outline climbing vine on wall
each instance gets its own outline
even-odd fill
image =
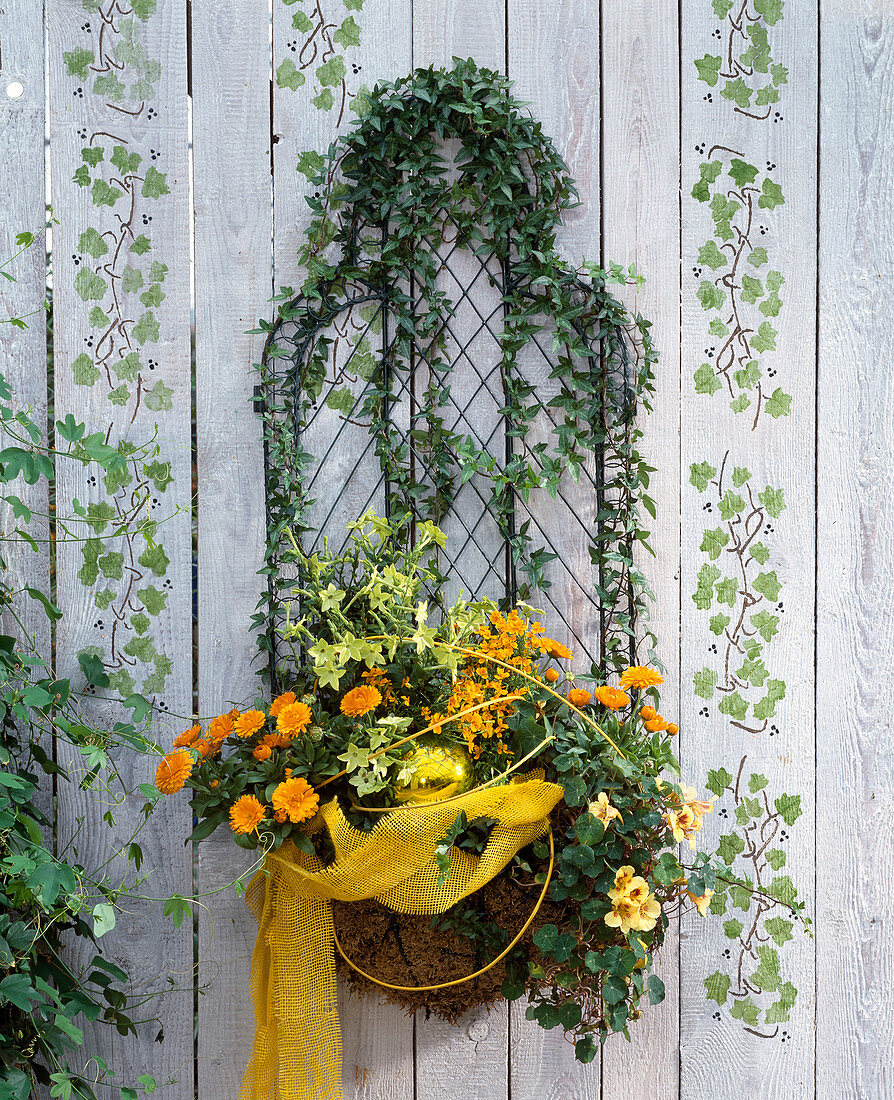
[[[774,108],[780,97],[780,89],[788,81],[788,69],[773,58],[771,30],[783,17],[784,0],[712,0],[712,9],[720,25],[712,34],[722,46],[722,55],[707,54],[694,62],[700,80],[712,88],[718,88],[721,97],[733,104],[736,112],[752,119],[767,120],[774,113],[774,122],[783,118]],[[712,101],[712,94],[708,93],[704,99]]]
[[[705,349],[706,359],[694,374],[696,393],[711,396],[722,391],[730,398],[730,407],[734,413],[748,413],[755,428],[763,413],[776,419],[789,414],[792,397],[773,383],[777,368],[766,365],[766,356],[776,350],[777,330],[772,322],[782,310],[781,290],[785,283],[784,275],[773,266],[766,242],[770,231],[767,221],[785,200],[780,186],[770,176],[731,151],[715,146],[699,169],[699,179],[692,189],[692,197],[709,206],[713,227],[712,235],[699,249],[693,274],[699,282],[697,296],[702,309],[710,316],[708,334],[716,341]]]
[[[775,714],[776,704],[785,697],[785,682],[771,677],[765,661],[765,651],[778,632],[784,606],[780,599],[782,585],[775,569],[768,568],[772,552],[767,543],[785,506],[783,492],[770,486],[757,490],[746,467],[727,469],[726,458],[719,471],[706,461],[690,466],[690,483],[707,498],[703,508],[720,522],[704,531],[699,550],[708,558],[701,565],[692,599],[698,610],[710,615],[709,628],[718,641],[710,648],[720,656],[720,669],[705,667],[694,674],[694,693],[706,700],[717,700],[717,710],[730,718],[732,725],[753,733],[764,733]]]

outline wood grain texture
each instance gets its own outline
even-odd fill
[[[890,151],[894,142],[894,21],[887,3],[823,4],[820,149],[818,485],[817,656],[817,775],[817,881],[820,892],[817,911],[817,1097],[865,1100],[894,1094],[894,1048],[891,1028],[894,953],[888,928],[892,918],[892,801],[891,710],[878,673],[894,668],[894,377],[887,303],[894,288],[894,236],[891,215],[894,175]]]
[[[264,580],[258,574],[266,543],[261,425],[251,406],[254,378],[250,367],[260,359],[263,336],[245,334],[269,315],[272,286],[272,191],[270,135],[270,58],[265,49],[246,48],[246,42],[266,44],[270,19],[267,0],[231,0],[227,3],[192,3],[193,157],[194,172],[196,421],[198,496],[198,708],[205,717],[251,702],[264,688],[256,673],[257,646],[250,624]],[[198,846],[197,894],[210,893],[199,910],[198,983],[203,992],[198,1003],[198,1097],[236,1097],[249,1055],[254,1026],[250,989],[250,962],[257,927],[241,897],[226,885],[253,863],[250,855],[235,847],[227,829]]]
[[[789,76],[767,118],[753,118],[721,94],[725,79],[713,88],[697,78],[695,61],[709,55],[727,57],[726,31],[699,0],[686,0],[681,7],[682,367],[681,414],[682,523],[681,712],[683,776],[701,789],[710,770],[746,759],[743,772],[767,775],[769,805],[782,792],[801,795],[804,813],[792,829],[778,833],[787,873],[811,906],[813,881],[814,701],[810,679],[814,650],[814,458],[816,158],[816,5],[785,5],[783,18],[767,28],[773,60],[787,67]],[[747,993],[736,981],[738,944],[724,934],[723,920],[744,914],[729,909],[725,918],[703,921],[690,912],[681,925],[681,1096],[699,1095],[708,1088],[716,1097],[758,1096],[772,1098],[813,1095],[814,1033],[814,946],[800,933],[778,950],[783,981],[790,981],[800,992],[789,1019],[768,1027],[747,1028],[730,1014]],[[746,238],[752,248],[765,247],[769,258],[759,275],[778,269],[784,279],[781,310],[761,316],[752,302],[744,326],[755,330],[766,316],[776,331],[775,346],[759,355],[766,395],[778,387],[792,398],[789,415],[772,416],[753,390],[747,412],[734,412],[726,383],[713,395],[696,391],[695,372],[719,369],[723,336],[708,332],[709,313],[698,295],[724,271],[711,269],[702,248],[715,234],[710,203],[691,194],[703,162],[722,163],[716,189],[723,200],[738,203],[729,170],[735,158],[755,169],[754,187],[763,188],[766,177],[781,187],[785,202],[774,205],[752,193],[753,217]],[[740,641],[730,647],[728,665],[723,658],[729,632],[713,633],[708,621],[717,612],[743,613],[751,635],[757,606],[778,618],[779,631],[763,654],[771,678],[786,682],[786,695],[771,718],[753,721],[718,711],[737,688],[750,700],[763,696],[737,672],[744,655]],[[736,587],[731,606],[716,597],[708,610],[694,602],[699,569],[707,562],[705,532],[723,526],[724,509],[718,499],[732,490],[746,501],[742,532],[759,536],[769,555],[763,566],[748,565],[749,575],[774,572],[782,586],[776,599],[761,596],[742,580],[747,562],[735,557],[734,540],[720,551],[715,565]],[[710,849],[720,835],[737,831],[729,795],[706,821],[699,845]],[[723,1008],[705,998],[704,980],[716,971],[732,974],[734,991]],[[768,485],[783,492],[785,509],[774,519],[749,505]],[[690,478],[690,465],[705,462],[718,472],[711,487],[700,493]],[[704,667],[719,674],[718,687],[707,700],[695,694],[696,676]],[[728,297],[754,266],[742,265],[722,288]],[[757,969],[756,941],[742,962],[745,980]],[[736,467],[750,472],[750,480],[735,488]],[[776,999],[770,992],[756,999],[765,1006]],[[746,49],[735,38],[734,56]],[[752,865],[738,861],[743,871],[754,873]],[[755,75],[748,85],[766,83]]]
[[[165,744],[192,712],[192,618],[189,225],[185,2],[174,0],[143,19],[128,19],[126,5],[104,5],[90,13],[73,0],[47,3],[49,98],[52,121],[52,193],[59,224],[54,235],[54,332],[56,412],[70,413],[113,441],[149,442],[155,432],[167,488],[149,493],[145,513],[161,522],[156,535],[169,564],[154,557],[154,568],[137,561],[147,550],[141,535],[102,550],[122,554],[118,581],[113,558],[93,584],[78,576],[84,561],[80,544],[62,543],[58,551],[58,602],[65,615],[57,628],[57,668],[79,691],[85,686],[76,655],[94,645],[114,654],[112,670],[132,676],[157,707],[151,733]],[[171,1078],[171,1100],[193,1098],[192,924],[187,920],[177,930],[158,902],[125,902],[116,927],[103,941],[103,951],[130,974],[133,993],[165,990],[142,1008],[147,1023],[135,1040],[93,1028],[86,1045],[115,1068],[121,1085],[148,1071],[161,1083]],[[171,799],[158,808],[140,835],[146,878],[139,893],[158,899],[192,893],[192,856],[181,840],[190,832],[191,815],[186,798]],[[142,795],[131,796],[113,808],[117,824],[111,830],[99,819],[108,808],[102,795],[71,791],[58,805],[59,842],[89,868],[101,864],[127,839],[141,820]],[[155,667],[125,650],[130,640],[142,635],[133,621],[137,586],[156,584],[166,606],[152,620],[146,636],[171,665],[162,689],[145,683]],[[59,509],[69,511],[73,496],[85,504],[107,499],[96,470],[64,468],[58,480]],[[153,780],[155,760],[127,752],[116,762],[127,786]],[[105,150],[91,178],[101,177],[110,190],[78,184],[72,176],[86,161],[84,148]],[[99,729],[126,714],[115,704],[86,699],[86,710]],[[108,285],[107,322],[89,320],[99,292],[84,276],[90,272]],[[154,307],[145,303],[151,262],[167,266],[158,276]],[[109,400],[123,372],[131,376],[121,405]],[[96,607],[95,592],[106,587],[114,598],[106,610]],[[130,492],[136,491],[145,471],[132,462]],[[107,251],[81,237],[90,227],[102,237]],[[139,372],[124,364],[128,347],[140,356]],[[150,243],[148,255],[130,250],[140,234]],[[65,757],[77,776],[85,770],[80,756]],[[115,862],[109,873],[124,876],[128,871]]]
[[[662,714],[678,716],[680,703],[679,650],[680,596],[680,491],[679,176],[678,153],[679,129],[677,7],[669,3],[622,3],[612,0],[602,6],[602,95],[603,261],[632,265],[647,280],[641,289],[621,294],[630,307],[654,322],[651,334],[659,354],[653,412],[640,411],[640,423],[644,432],[641,450],[655,470],[648,490],[659,508],[654,524],[643,514],[644,525],[652,528],[651,544],[655,557],[643,552],[639,558],[654,594],[648,627],[657,635],[657,655],[665,667],[662,691]],[[678,1075],[679,943],[674,919],[655,969],[667,987],[663,1004],[645,1008],[643,1018],[631,1027],[632,1044],[615,1039],[603,1048],[603,1100],[649,1100],[658,1094],[670,1099],[679,1095]]]

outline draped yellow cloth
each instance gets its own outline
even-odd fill
[[[327,829],[336,854],[327,867],[289,842],[269,855],[249,886],[246,900],[260,926],[251,964],[256,1030],[252,1054],[240,1092],[240,1100],[341,1100],[341,1037],[337,1008],[331,900],[352,901],[371,897],[400,912],[435,915],[490,882],[520,849],[547,832],[549,814],[561,798],[562,789],[535,772],[506,785],[475,790],[452,800],[385,814],[371,832],[364,833],[351,826],[334,799],[321,807],[312,827]],[[447,880],[439,884],[435,850],[462,810],[468,818],[487,817],[497,821],[480,857],[454,848]]]

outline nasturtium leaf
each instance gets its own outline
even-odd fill
[[[116,916],[114,908],[110,903],[97,903],[92,909],[94,937],[98,938],[110,931],[115,927],[116,921]]]

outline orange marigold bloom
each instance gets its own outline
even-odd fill
[[[552,668],[547,668],[544,673],[544,679],[549,683],[554,683],[558,681],[559,677],[559,672]]]
[[[287,735],[280,732],[273,732],[264,735],[260,741],[260,745],[268,747],[272,749],[276,748],[285,747],[290,744],[291,738]]]
[[[619,687],[626,689],[644,689],[659,685],[664,682],[663,677],[655,670],[645,666],[634,666],[629,668],[620,676]]]
[[[316,813],[319,802],[319,796],[304,778],[298,777],[288,779],[278,785],[273,793],[272,800],[275,811],[285,811],[292,823],[298,823],[312,817]]]
[[[377,688],[369,686],[359,686],[349,691],[342,700],[340,706],[341,712],[350,717],[360,717],[375,709],[382,701],[382,696]]]
[[[237,834],[247,834],[255,831],[258,825],[265,815],[264,807],[254,795],[242,795],[231,807],[229,813],[231,828]]]
[[[193,769],[194,763],[191,753],[185,749],[179,749],[166,755],[158,765],[155,777],[155,784],[159,791],[166,795],[179,792],[185,785]]]
[[[666,731],[669,735],[674,736],[679,733],[679,727],[673,723],[669,723]]]
[[[574,705],[579,707],[587,704],[591,701],[592,697],[591,693],[587,689],[571,688],[567,694],[568,701]]]
[[[553,658],[571,659],[573,656],[572,652],[565,646],[551,638],[544,637],[539,639],[539,643],[542,649]]]
[[[660,714],[656,714],[654,719],[645,722],[645,728],[650,732],[659,732],[667,729],[669,724]]]
[[[646,721],[654,720],[657,716],[657,712],[655,708],[651,706],[645,706],[640,709],[640,716]]]
[[[269,710],[269,715],[275,718],[278,717],[283,708],[296,702],[296,696],[294,692],[289,691],[279,695],[271,704]]]
[[[274,820],[278,823],[284,823],[288,818],[287,812],[283,809],[279,810],[276,810],[274,814]]]
[[[305,731],[311,723],[312,717],[311,709],[304,702],[295,702],[285,706],[281,709],[277,718],[277,729],[281,735],[290,738]]]
[[[616,687],[608,686],[601,686],[594,689],[594,694],[597,701],[608,708],[614,710],[628,706],[631,701],[629,695]]]
[[[266,718],[264,712],[256,709],[252,709],[239,716],[234,723],[234,731],[239,737],[246,738],[251,736],[264,726]]]
[[[193,750],[198,752],[203,759],[219,754],[220,750],[220,743],[209,737],[198,739],[191,747]]]
[[[219,715],[212,719],[208,727],[208,736],[218,742],[222,742],[233,732],[235,716],[238,716],[238,711]]]
[[[262,762],[267,759],[272,755],[272,748],[267,744],[260,744],[253,751],[253,757]]]
[[[179,735],[173,742],[173,748],[177,749],[186,747],[194,743],[201,733],[201,725],[194,725]]]

